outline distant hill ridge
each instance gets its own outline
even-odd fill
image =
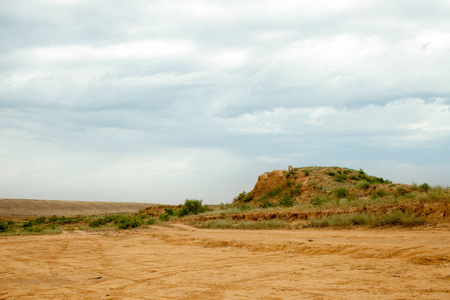
[[[135,213],[147,207],[157,205],[152,203],[119,202],[82,201],[43,200],[17,199],[0,199],[0,216],[49,216],[56,215],[60,216],[93,215],[98,215],[118,213]]]

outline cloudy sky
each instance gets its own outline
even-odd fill
[[[237,1],[45,0],[1,0],[0,8],[0,197],[17,198],[181,203],[187,198],[203,199],[207,203],[229,202],[242,190],[251,191],[260,173],[292,166],[338,166],[359,169],[398,182],[450,185],[450,1],[362,1],[358,0],[326,1]]]

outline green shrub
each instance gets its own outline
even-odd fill
[[[149,218],[146,222],[147,225],[153,225],[157,223],[157,219],[155,218]]]
[[[266,201],[267,197],[265,194],[263,194],[259,196],[257,200],[259,201],[257,202],[262,202]]]
[[[372,226],[393,226],[397,225],[406,226],[413,226],[422,225],[426,224],[426,219],[423,217],[418,217],[410,213],[405,213],[401,211],[395,211],[379,216]]]
[[[286,187],[290,187],[294,184],[293,183],[292,181],[288,179],[288,181],[287,179],[285,183]]]
[[[182,217],[187,215],[196,214],[197,214],[205,212],[211,209],[205,205],[202,205],[202,200],[190,199],[186,199],[184,204],[180,209],[177,216]]]
[[[326,172],[326,174],[328,174],[330,176],[334,176],[337,174],[334,172],[329,171],[331,172]]]
[[[24,227],[23,230],[27,232],[31,232],[36,233],[42,232],[42,228],[38,227]]]
[[[334,193],[336,197],[340,198],[344,198],[348,193],[348,190],[347,189],[343,187],[341,187],[333,189],[333,193]]]
[[[360,189],[367,189],[370,185],[370,183],[369,182],[365,180],[360,180],[362,181],[358,181],[356,184],[356,187]]]
[[[143,222],[142,217],[138,216],[132,216],[120,215],[115,219],[114,224],[116,224],[119,229],[122,229],[135,228],[143,225]]]
[[[159,220],[164,221],[168,221],[170,217],[170,215],[166,212],[163,213],[159,215]]]
[[[254,193],[250,192],[242,199],[244,203],[245,202],[248,202],[252,200],[253,198],[253,194]]]
[[[278,195],[282,190],[280,187],[277,187],[271,190],[267,193],[267,196],[272,197],[274,197]]]
[[[295,195],[300,195],[301,194],[301,190],[299,189],[294,189],[293,191],[292,189],[292,194]]]
[[[46,219],[47,220],[45,216],[42,216],[34,220],[34,223],[37,224],[42,224],[46,223]]]
[[[389,180],[385,180],[381,177],[372,176],[371,182],[378,183],[382,183],[380,184],[387,183],[385,184],[393,183]]]
[[[241,229],[253,230],[264,229],[275,229],[284,228],[288,226],[289,222],[285,220],[275,219],[271,219],[273,220],[254,221],[250,221],[238,222],[235,226],[236,228]]]
[[[166,212],[169,216],[173,216],[177,214],[177,210],[173,208],[165,208],[165,214]]]
[[[346,216],[340,215],[335,215],[329,216],[319,219],[313,219],[310,223],[310,227],[347,227],[355,225],[367,225],[370,221],[370,216],[363,214],[354,214]]]
[[[306,169],[304,170],[303,171],[304,175],[307,176],[310,174],[310,171]]]
[[[14,222],[12,221],[8,221],[6,222],[2,220],[0,220],[0,232],[6,232],[11,231],[13,226],[14,226]]]
[[[221,203],[220,211],[221,210],[226,210],[230,209],[234,207],[233,205],[228,203],[226,204]]]
[[[423,184],[419,186],[421,190],[426,191],[427,191],[431,188],[430,187],[427,183],[423,183]]]
[[[97,227],[105,225],[113,222],[117,219],[123,216],[121,215],[105,215],[107,216],[101,217],[99,218],[94,220],[89,223],[89,227]]]
[[[380,188],[376,190],[372,193],[371,197],[372,199],[376,199],[376,198],[385,196],[387,194],[385,190]]]
[[[310,200],[310,203],[314,206],[321,206],[325,204],[325,203],[329,201],[330,200],[326,197],[324,196],[318,197],[320,196],[316,196],[316,197]]]
[[[262,208],[267,209],[265,208],[275,207],[276,205],[271,202],[267,200],[266,200],[259,206]]]
[[[233,199],[233,202],[236,202],[242,200],[247,194],[248,193],[244,191],[242,192],[237,196]]]
[[[400,186],[397,186],[396,189],[396,194],[399,195],[403,195],[407,193],[407,191],[404,187]]]
[[[97,227],[107,224],[103,218],[99,218],[99,219],[94,220],[89,223],[89,227]]]
[[[362,174],[358,175],[358,179],[360,180],[364,180],[370,183],[372,183],[372,179],[368,176],[365,174],[360,175]]]
[[[237,208],[241,211],[246,211],[251,210],[251,207],[247,205],[243,204],[241,206],[240,204]]]
[[[291,170],[286,172],[285,177],[287,178],[291,177],[289,176],[296,173],[294,172],[296,172],[300,169],[298,168],[294,168]]]
[[[31,221],[29,221],[25,223],[21,226],[24,228],[28,228],[33,226],[33,222]]]
[[[215,229],[227,229],[232,228],[235,223],[235,221],[229,218],[225,219],[220,219],[212,220],[208,222],[200,223],[202,224],[198,227],[204,228]]]
[[[344,174],[336,174],[335,176],[335,180],[339,182],[342,182],[346,180],[347,178],[348,177]]]
[[[105,221],[108,223],[113,222],[122,215],[107,215],[105,216],[104,217]]]
[[[280,205],[284,207],[290,207],[294,206],[295,202],[293,198],[292,198],[288,195],[283,195],[282,199],[280,201]]]
[[[54,215],[48,219],[48,221],[54,223],[58,221],[58,217],[55,215]]]
[[[355,213],[348,216],[351,226],[352,225],[366,225],[371,223],[372,217],[371,215],[363,214],[359,213]]]
[[[309,223],[308,227],[340,227],[359,226],[364,225],[373,227],[380,226],[417,226],[426,224],[425,218],[406,213],[399,211],[389,213],[378,216],[370,214],[355,213],[350,215],[334,215],[325,217],[318,219],[312,219]]]
[[[74,223],[74,220],[71,218],[67,218],[64,216],[60,216],[62,217],[59,217],[56,223],[62,225]]]

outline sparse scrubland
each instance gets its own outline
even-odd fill
[[[60,216],[29,218],[22,220],[0,219],[0,233],[8,235],[13,234],[44,234],[59,233],[63,230],[82,229],[86,230],[119,229],[130,229],[143,226],[169,224],[174,222],[187,224],[201,228],[265,229],[318,227],[347,228],[362,226],[371,228],[376,227],[402,226],[407,227],[433,224],[448,223],[450,211],[450,189],[439,186],[432,187],[426,183],[409,185],[397,184],[382,178],[368,175],[362,170],[334,167],[309,167],[274,171],[265,173],[260,176],[253,190],[249,192],[242,192],[234,198],[233,203],[211,206],[203,205],[201,200],[187,199],[183,205],[162,205],[152,206],[133,214],[116,214],[101,216],[82,216],[68,217]]]
[[[233,204],[222,205],[220,211],[216,210],[199,217],[190,217],[194,226],[210,228],[242,228],[242,223],[259,222],[252,228],[274,228],[273,224],[266,226],[260,221],[277,219],[287,221],[278,223],[278,227],[285,228],[320,227],[334,227],[339,228],[361,226],[371,227],[394,226],[415,226],[448,222],[450,211],[450,189],[439,186],[431,187],[426,183],[419,185],[395,184],[388,180],[366,174],[363,170],[354,170],[346,168],[332,167],[309,167],[305,168],[293,168],[289,171],[279,170],[265,173],[260,176],[253,190],[249,192],[243,192],[234,198]],[[226,222],[217,222],[216,219],[226,219]]]
[[[4,220],[0,219],[0,234],[7,235],[40,234],[50,234],[61,233],[61,230],[71,231],[76,230],[90,230],[113,229],[130,229],[150,225],[160,224],[168,221],[174,218],[182,218],[189,215],[202,213],[213,210],[205,205],[203,205],[201,200],[191,199],[187,199],[183,205],[175,206],[153,206],[134,214],[113,214],[101,216],[82,216],[80,215],[72,217],[58,216],[54,215],[50,217],[40,216],[42,217],[27,218],[16,220]],[[158,211],[154,216],[144,213],[147,210]]]
[[[124,299],[246,299],[250,297],[260,299],[357,299],[361,298],[404,299],[448,299],[450,223],[450,189],[422,184],[404,185],[368,175],[364,172],[342,168],[310,167],[276,171],[261,175],[252,191],[239,193],[231,204],[205,206],[201,200],[189,199],[181,205],[154,205],[130,214],[119,214],[66,216],[3,217],[0,222],[0,243],[1,261],[0,298],[10,299]]]

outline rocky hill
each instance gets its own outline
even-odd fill
[[[349,201],[360,198],[369,198],[386,197],[391,194],[405,194],[415,189],[429,189],[428,185],[414,186],[403,184],[394,184],[390,181],[382,178],[369,175],[362,170],[356,170],[347,168],[335,167],[307,167],[295,168],[289,167],[289,170],[276,170],[260,175],[252,191],[248,193],[244,192],[234,199],[234,203],[239,204],[244,204],[252,206],[290,206],[300,203],[319,201],[317,202],[333,199],[341,201]]]

